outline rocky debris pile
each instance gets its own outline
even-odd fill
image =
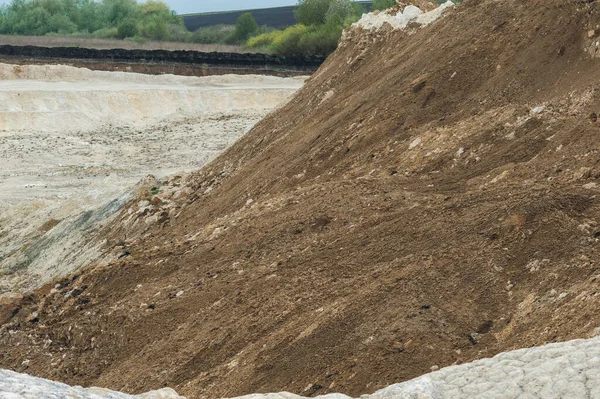
[[[64,399],[185,399],[172,390],[168,388],[137,395],[129,395],[100,388],[91,388],[71,387],[67,385],[5,370],[0,370],[0,399],[53,399],[57,398]]]

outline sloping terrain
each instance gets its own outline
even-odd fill
[[[145,208],[131,201],[106,233],[107,245],[125,251],[119,260],[86,269],[19,299],[6,299],[0,310],[0,366],[73,384],[98,385],[133,393],[168,386],[191,398],[239,396],[247,393],[285,390],[309,396],[336,391],[355,396],[415,377],[436,368],[487,357],[507,350],[596,335],[600,326],[599,222],[600,198],[598,151],[600,96],[598,59],[600,6],[597,2],[554,0],[468,0],[422,30],[409,24],[407,32],[384,26],[378,31],[348,31],[341,46],[286,106],[271,114],[209,166],[189,176],[169,178]]]
[[[262,76],[180,77],[168,75],[158,77],[138,74],[98,72],[63,66],[16,66],[0,63],[0,295],[38,288],[50,279],[62,276],[84,265],[121,254],[102,249],[103,236],[98,232],[109,224],[123,205],[138,195],[130,189],[149,174],[155,175],[139,186],[151,190],[155,180],[170,174],[195,170],[214,158],[272,110],[290,97],[302,84],[303,78],[285,79]]]

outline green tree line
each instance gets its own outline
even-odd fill
[[[57,34],[64,35],[83,34],[93,34],[100,37],[112,37],[116,38],[139,37],[156,40],[165,40],[181,31],[185,31],[182,19],[164,3],[158,0],[149,0],[143,3],[139,3],[134,0],[12,0],[8,5],[0,7],[0,33],[14,35],[39,35]]]

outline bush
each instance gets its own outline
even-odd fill
[[[352,19],[355,15],[355,10],[351,4],[350,0],[333,0],[330,5],[325,17],[326,23],[330,23],[339,25],[343,25],[346,21]]]
[[[354,12],[354,16],[358,19],[357,20],[361,18],[362,16],[366,11],[365,7],[362,4],[354,2],[351,2]]]
[[[299,24],[307,26],[314,25],[323,25],[326,21],[326,15],[333,0],[298,0],[298,7],[294,14],[296,20]]]
[[[120,22],[117,28],[117,36],[121,39],[129,38],[134,37],[139,34],[139,29],[138,24],[136,20],[130,18]]]
[[[47,28],[48,32],[58,33],[65,35],[72,34],[78,31],[78,26],[65,15],[53,14],[48,20],[47,24]]]
[[[264,33],[249,39],[246,45],[246,47],[253,49],[270,49],[277,36],[281,35],[281,31],[273,31],[268,33]]]
[[[169,34],[168,26],[171,24],[182,23],[164,2],[157,0],[148,0],[144,3],[139,3],[139,11],[141,15],[140,30],[143,37],[154,40],[165,40],[168,38]]]
[[[168,35],[167,22],[158,18],[152,18],[143,22],[140,28],[140,32],[143,37],[153,40],[163,40],[167,39]]]
[[[308,29],[305,25],[297,24],[279,32],[275,36],[272,43],[271,48],[274,53],[281,55],[290,55],[299,54],[298,45],[303,35],[307,34]]]
[[[281,31],[275,31],[259,35],[248,40],[245,46],[255,49],[266,49],[280,55],[302,55],[306,56],[317,55],[329,55],[336,49],[344,28],[357,20],[364,11],[363,7],[353,3],[349,0],[299,0],[300,5],[296,13],[297,21],[305,21]]]
[[[18,21],[16,27],[17,31],[21,34],[30,35],[44,35],[50,32],[48,28],[48,23],[51,15],[46,9],[42,8],[35,8],[31,9],[24,13],[22,20]]]
[[[328,55],[335,51],[336,49],[343,30],[341,25],[330,23],[319,27],[315,27],[302,36],[297,45],[297,53],[305,56],[318,55]]]
[[[258,30],[258,26],[254,18],[251,13],[244,13],[237,19],[234,31],[228,35],[225,39],[225,43],[230,44],[240,44],[246,42],[248,39],[256,34]]]
[[[191,34],[185,27],[178,24],[168,24],[167,27],[167,38],[169,41],[182,42],[190,42]]]
[[[139,17],[139,9],[136,0],[102,0],[101,4],[102,6],[100,16],[104,18],[105,23],[112,27],[116,27],[122,21],[129,19],[135,19]],[[19,0],[12,0],[17,1]]]
[[[213,26],[203,27],[193,32],[190,38],[190,42],[205,44],[219,44],[224,43],[226,38],[235,30],[235,27],[231,25],[215,25]]]
[[[94,32],[107,26],[107,23],[101,18],[101,4],[94,1],[88,0],[80,0],[80,8],[74,10],[69,16],[78,26],[78,30],[81,32],[90,33]]]

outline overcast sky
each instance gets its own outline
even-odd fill
[[[180,14],[206,12],[214,11],[233,10],[274,7],[280,6],[293,5],[297,3],[297,0],[163,0]],[[10,0],[0,0],[0,4],[10,3]]]

